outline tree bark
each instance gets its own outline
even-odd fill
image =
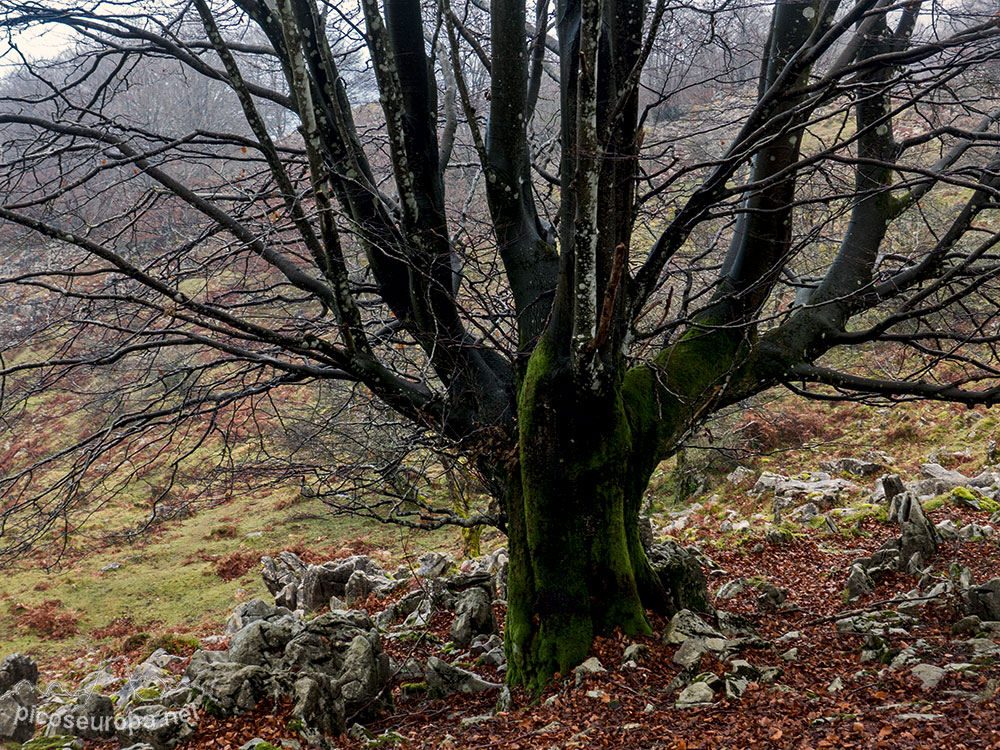
[[[509,681],[538,689],[555,673],[565,674],[586,658],[594,637],[618,628],[630,635],[651,632],[640,588],[650,588],[651,573],[637,536],[639,498],[629,496],[628,468],[633,451],[632,432],[622,394],[621,379],[605,392],[591,392],[575,384],[569,362],[558,356],[549,337],[544,337],[532,354],[519,395],[519,468],[509,500],[509,543],[511,576],[508,591],[507,640]]]

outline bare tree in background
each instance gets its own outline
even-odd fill
[[[82,483],[108,457],[139,464],[151,454],[175,456],[180,433],[206,440],[225,414],[230,429],[268,401],[327,417],[351,408],[343,388],[356,388],[475,469],[499,505],[494,515],[450,520],[495,523],[508,532],[511,566],[506,633],[510,682],[535,686],[581,662],[599,632],[649,632],[646,612],[678,607],[670,582],[652,570],[639,540],[636,519],[652,471],[710,414],[778,384],[817,398],[937,399],[973,405],[1000,402],[997,365],[998,101],[995,85],[1000,25],[986,3],[790,0],[754,5],[588,0],[456,4],[366,0],[360,8],[321,0],[58,4],[0,0],[8,29],[58,23],[80,39],[70,58],[30,70],[45,91],[4,98],[3,227],[9,269],[4,287],[39,290],[47,340],[7,342],[2,369],[7,419],[40,389],[75,383],[84,370],[128,367],[119,392],[104,395],[103,415],[49,461],[70,461],[58,493],[37,486],[48,464],[36,461],[6,473],[2,530],[9,549],[87,503]],[[122,105],[132,70],[148,69],[150,59],[229,87],[243,118],[170,125],[168,108],[153,123]],[[403,491],[385,510],[429,526],[449,516]],[[278,134],[274,107],[299,128],[295,138]],[[368,66],[346,86],[346,66]]]

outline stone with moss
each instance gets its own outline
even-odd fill
[[[241,746],[239,750],[281,750],[281,748],[267,741],[258,738],[254,738]]]
[[[83,740],[77,737],[62,735],[53,735],[34,738],[20,746],[20,750],[83,750],[84,746]]]

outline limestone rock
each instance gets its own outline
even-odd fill
[[[893,610],[884,610],[886,611],[866,613],[840,619],[835,622],[836,631],[843,634],[876,635],[883,635],[893,630],[901,635],[907,633],[906,628],[911,627],[915,621],[913,617]]]
[[[847,582],[848,599],[852,601],[857,599],[864,595],[873,592],[875,587],[874,582],[865,569],[860,564],[853,564]]]
[[[715,596],[718,599],[727,599],[735,597],[743,591],[746,584],[746,580],[742,578],[738,578],[724,584],[717,592]]]
[[[704,612],[712,612],[706,580],[701,562],[695,554],[672,541],[665,541],[652,546],[648,553],[649,561],[664,587],[671,593],[675,606],[679,609],[691,609]]]
[[[502,685],[489,682],[471,672],[447,663],[437,657],[428,658],[426,674],[428,688],[431,695],[437,697],[442,697],[455,693],[469,694],[501,689]]]
[[[32,685],[38,684],[38,667],[30,656],[18,653],[14,653],[0,661],[0,694],[7,692],[21,681],[25,681]]]
[[[0,741],[9,740],[22,743],[32,738],[35,732],[34,711],[37,701],[33,686],[28,680],[21,680],[10,689],[0,696]]]
[[[575,683],[578,687],[590,675],[605,673],[607,671],[601,663],[596,657],[590,657],[573,670]]]
[[[699,668],[701,664],[702,658],[710,649],[704,638],[697,637],[690,637],[683,642],[672,657],[672,661],[686,669]]]
[[[450,555],[433,552],[427,552],[418,559],[419,566],[414,574],[420,578],[435,578],[440,577],[454,564],[454,560]]]
[[[919,495],[939,495],[959,487],[986,488],[996,486],[1000,478],[997,472],[987,470],[974,477],[969,477],[955,470],[950,470],[934,462],[929,462],[921,465],[921,471],[926,478],[913,486],[914,491]]]
[[[302,622],[290,614],[251,622],[231,637],[228,652],[231,661],[247,665],[276,666],[283,655],[286,645],[302,627]]]
[[[712,703],[715,696],[714,690],[705,681],[697,681],[692,683],[682,690],[675,704],[675,708],[686,708],[699,705],[703,705]]]
[[[742,698],[750,683],[760,680],[762,672],[745,660],[732,660],[731,665],[731,670],[724,675],[726,696],[731,700],[738,700]]]
[[[150,704],[133,709],[116,722],[117,738],[122,747],[127,747],[136,743],[144,743],[156,750],[170,750],[194,733],[193,713],[184,711],[171,711],[162,705]]]
[[[275,596],[290,583],[299,584],[307,566],[297,555],[289,551],[282,551],[276,559],[267,556],[261,557],[261,574],[265,585],[271,595]]]
[[[911,673],[920,680],[922,689],[926,691],[934,690],[947,673],[945,669],[934,665],[921,663],[915,666],[911,669]]]
[[[305,623],[275,607],[270,616],[251,622],[232,636],[229,652],[198,651],[192,657],[185,676],[191,692],[211,714],[228,716],[249,710],[260,700],[285,695],[294,695],[293,715],[302,720],[311,733],[339,734],[343,729],[345,715],[356,715],[363,720],[372,719],[391,704],[391,696],[386,689],[390,676],[388,656],[382,652],[380,638],[373,622],[366,613],[357,611],[329,612]]]
[[[458,597],[456,608],[456,615],[450,630],[450,637],[457,648],[465,648],[470,644],[474,636],[493,633],[496,629],[491,597],[483,588],[477,586],[463,591]]]
[[[690,637],[723,639],[722,634],[692,611],[684,609],[674,615],[664,631],[663,642],[668,645],[680,645]]]
[[[820,467],[823,471],[832,474],[848,473],[860,477],[874,476],[880,472],[885,468],[883,464],[860,458],[845,457],[819,463]]]
[[[784,604],[787,599],[787,590],[783,588],[777,587],[766,581],[759,583],[758,588],[761,592],[757,599],[758,607],[762,612],[773,610]]]
[[[977,616],[983,620],[1000,620],[1000,578],[995,578],[981,585],[970,587],[965,594],[968,614]]]
[[[924,512],[922,507],[916,496],[911,493],[905,493],[900,501],[898,515],[901,532],[900,543],[900,570],[904,570],[914,553],[919,553],[924,561],[930,561],[937,552],[938,544],[938,536],[936,530]]]
[[[846,480],[832,477],[829,473],[821,472],[800,475],[791,478],[765,472],[758,480],[752,491],[757,493],[773,491],[775,497],[774,507],[777,512],[804,502],[812,503],[820,509],[825,509],[836,505],[843,493],[861,491],[859,486]]]
[[[361,720],[376,719],[382,709],[391,706],[391,696],[384,690],[389,680],[389,671],[388,658],[382,651],[377,639],[370,638],[369,634],[359,634],[354,637],[344,654],[336,683],[339,687],[343,697],[345,710],[348,714],[355,715]]]
[[[940,538],[944,540],[955,540],[959,538],[959,529],[953,520],[949,519],[945,519],[936,525],[935,528],[938,533]]]
[[[650,647],[645,644],[639,643],[632,643],[624,650],[622,658],[623,663],[632,662],[639,664],[649,659],[652,653]]]
[[[109,697],[91,692],[84,692],[77,703],[61,707],[51,713],[44,734],[48,736],[65,735],[95,740],[109,738],[115,735],[114,718],[114,705]]]
[[[743,466],[738,466],[726,476],[726,481],[731,484],[740,484],[746,482],[754,476],[755,472],[750,468]]]
[[[249,601],[239,604],[227,620],[225,631],[226,635],[232,635],[248,625],[252,622],[271,617],[285,615],[291,615],[292,611],[284,608],[271,606],[261,599],[256,598]]]
[[[897,474],[883,476],[880,481],[883,496],[882,498],[884,502],[890,502],[896,497],[904,493],[906,489],[901,477]]]

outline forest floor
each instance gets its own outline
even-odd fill
[[[677,503],[678,467],[666,465],[651,491],[656,535],[696,547],[715,564],[707,570],[710,592],[738,593],[714,599],[715,607],[747,617],[769,647],[748,650],[739,655],[759,669],[778,666],[782,673],[772,681],[750,682],[741,700],[729,699],[718,689],[711,704],[677,707],[678,692],[667,688],[683,668],[673,660],[679,648],[662,642],[666,619],[651,617],[655,635],[631,639],[618,634],[596,640],[593,652],[605,670],[577,679],[572,675],[557,678],[538,696],[514,689],[509,709],[495,713],[499,690],[435,700],[399,684],[393,685],[394,710],[366,728],[368,735],[337,737],[335,746],[349,750],[396,745],[401,748],[713,748],[1000,748],[1000,632],[951,632],[964,606],[957,593],[921,610],[916,622],[891,631],[876,646],[863,634],[836,628],[848,616],[898,610],[901,596],[916,587],[916,578],[900,572],[880,579],[874,591],[848,602],[844,592],[851,562],[875,551],[899,529],[867,503],[876,480],[849,477],[860,489],[840,503],[857,511],[850,521],[780,525],[788,534],[780,541],[766,539],[772,498],[749,491],[760,471],[814,472],[821,460],[877,449],[892,455],[892,468],[906,480],[920,479],[920,463],[931,459],[971,476],[989,467],[996,430],[992,415],[924,405],[885,413],[855,404],[835,409],[787,404],[744,417],[735,431],[752,432],[765,455],[743,461],[753,472],[745,481],[717,481]],[[432,548],[457,550],[456,539],[379,536],[364,525],[346,525],[342,535],[306,502],[292,511],[259,509],[255,516],[233,505],[171,525],[133,551],[109,549],[49,573],[28,570],[5,580],[0,605],[0,655],[27,650],[38,658],[44,681],[77,679],[113,655],[139,662],[155,645],[189,656],[195,638],[221,633],[226,614],[239,602],[265,594],[255,564],[261,554],[296,548],[308,562],[362,552],[380,556],[386,567]],[[277,745],[299,741],[288,727],[289,705],[259,706],[253,712],[231,720],[202,716],[195,737],[180,746],[181,750],[236,749],[257,736]],[[932,564],[931,582],[949,582],[965,566],[978,584],[1000,575],[1000,548],[995,535],[985,539],[943,542]],[[450,616],[441,612],[418,643],[385,640],[384,647],[395,659],[446,657]],[[992,514],[941,499],[926,504],[931,520],[988,525]],[[788,591],[780,607],[761,607],[757,597],[764,582]],[[623,664],[624,650],[635,642],[650,648],[642,660]],[[730,667],[707,653],[700,670],[722,676]],[[173,587],[143,598],[142,586],[165,576]],[[486,680],[503,681],[494,667],[475,668]],[[485,536],[484,552],[504,544],[500,535]],[[893,666],[892,659],[909,648],[916,658]],[[108,583],[113,575],[131,579],[129,586]],[[387,604],[370,598],[371,615]],[[209,606],[194,606],[203,589]],[[124,567],[104,569],[117,560]]]

